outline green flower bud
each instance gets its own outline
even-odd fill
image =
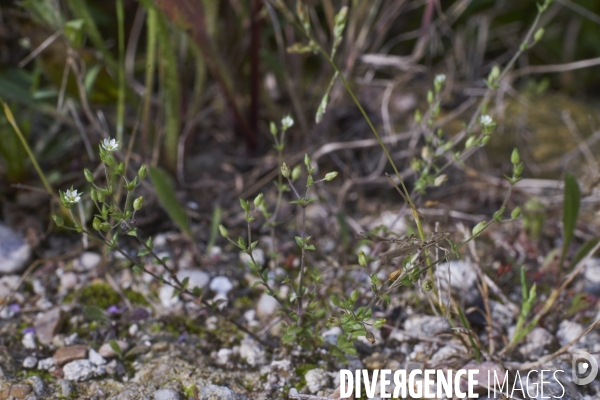
[[[434,100],[434,96],[432,91],[430,89],[427,93],[427,100],[428,104],[432,104]]]
[[[139,169],[138,172],[138,176],[142,181],[146,176],[146,165],[144,164],[142,164]]]
[[[544,34],[544,28],[539,28],[536,32],[534,36],[534,41],[537,42],[542,39],[542,38]]]
[[[270,132],[273,136],[277,135],[278,131],[276,124],[274,122],[270,122]]]
[[[64,226],[64,220],[58,216],[57,215],[53,215],[52,217],[55,224],[59,227],[60,227]]]
[[[367,263],[367,261],[365,253],[362,251],[360,251],[358,258],[359,265],[363,267],[366,267]]]
[[[286,178],[289,178],[290,176],[290,170],[286,163],[284,162],[281,167],[281,171],[282,175]]]
[[[415,123],[420,124],[422,120],[422,115],[421,111],[417,109],[414,114],[414,117]]]
[[[519,217],[521,213],[521,209],[518,205],[511,213],[511,219],[515,219],[519,218]]]
[[[88,182],[93,183],[94,181],[94,177],[92,172],[86,168],[84,168],[84,174],[85,178]]]
[[[326,175],[324,179],[326,181],[330,181],[334,179],[338,174],[338,172],[336,171],[334,171],[327,174]]]
[[[310,168],[310,164],[311,162],[309,157],[308,154],[305,154],[304,161],[305,166],[308,168]]]
[[[227,238],[228,238],[228,231],[223,225],[219,225],[219,230],[222,237]]]
[[[486,221],[483,221],[479,223],[473,228],[472,233],[474,235],[476,235],[481,232],[484,228],[486,224]]]
[[[472,136],[468,138],[465,144],[465,149],[469,149],[474,146],[475,143],[477,139],[475,136]]]
[[[520,156],[517,148],[514,148],[511,157],[511,163],[514,165],[516,165],[520,163]]]
[[[292,170],[291,177],[292,181],[294,181],[298,179],[299,178],[302,171],[301,167],[302,166],[298,165]]]
[[[434,181],[434,186],[437,187],[441,186],[441,185],[447,181],[447,179],[448,179],[446,174],[442,174],[442,175],[437,176]]]
[[[96,216],[93,220],[93,221],[92,225],[95,230],[100,231],[101,229],[101,227],[102,221],[97,217]]]
[[[434,286],[434,282],[431,280],[426,280],[422,285],[422,287],[423,291],[428,292],[432,290]]]
[[[384,318],[380,318],[376,320],[373,325],[375,328],[380,329],[383,327],[386,321],[386,319]]]
[[[259,208],[263,201],[264,195],[263,197],[263,193],[260,193],[254,200],[254,206],[257,208]]]
[[[141,196],[134,200],[133,205],[134,210],[138,211],[139,210],[143,207],[143,197]]]

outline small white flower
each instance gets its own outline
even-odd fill
[[[282,117],[281,124],[282,130],[284,130],[284,131],[290,128],[294,123],[294,121],[290,115],[288,115],[283,118]]]
[[[445,74],[439,74],[435,76],[434,81],[435,84],[440,85],[444,83],[445,83],[446,78]]]
[[[485,127],[489,126],[493,124],[493,120],[491,116],[487,115],[483,115],[480,117],[479,124]]]
[[[64,195],[65,200],[69,203],[76,203],[80,201],[82,197],[80,197],[82,193],[78,193],[77,189],[72,191],[68,188]]]
[[[106,150],[110,152],[115,151],[118,149],[119,144],[115,139],[111,139],[110,142],[108,139],[104,139],[102,145],[102,147]]]

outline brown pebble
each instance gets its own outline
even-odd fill
[[[83,345],[72,345],[74,346],[69,346],[58,349],[53,356],[54,364],[60,367],[65,364],[75,360],[84,359],[87,357],[87,346]]]
[[[0,400],[5,400],[11,397],[21,400],[26,398],[32,391],[32,389],[29,385],[25,384],[14,384],[9,388],[0,393]]]
[[[163,341],[164,342],[159,342],[152,344],[151,349],[156,352],[162,352],[167,350],[169,346],[168,343]]]
[[[61,327],[63,322],[64,314],[63,310],[59,306],[47,312],[42,315],[35,321],[34,326],[36,333],[39,342],[46,345],[51,343],[53,338],[59,331]]]
[[[102,357],[107,358],[112,358],[117,356],[117,355],[110,345],[110,343],[108,342],[102,345],[98,351],[98,352]],[[119,340],[116,341],[116,342],[121,350],[122,354],[123,353],[129,348],[129,346],[126,342]]]

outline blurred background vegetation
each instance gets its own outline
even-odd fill
[[[34,154],[54,188],[82,184],[81,168],[96,166],[95,147],[103,138],[116,136],[134,168],[143,162],[166,169],[182,189],[199,190],[209,206],[222,197],[234,198],[277,167],[274,157],[262,157],[273,153],[268,123],[290,113],[297,121],[288,138],[287,152],[297,154],[316,149],[326,143],[371,138],[364,121],[341,88],[335,85],[324,121],[316,125],[314,115],[334,71],[320,55],[288,53],[287,48],[305,38],[280,10],[282,4],[295,11],[297,1],[285,0],[25,0],[1,2],[0,49],[0,96],[9,105]],[[333,16],[345,4],[350,8],[343,42],[334,59],[356,90],[380,130],[402,131],[411,125],[413,111],[422,105],[434,73],[446,73],[451,83],[442,103],[447,113],[486,87],[483,81],[493,66],[507,63],[536,14],[535,0],[305,0],[316,40],[328,50],[332,44]],[[540,22],[546,31],[542,41],[518,60],[517,71],[539,65],[561,64],[600,57],[600,3],[594,0],[556,0]],[[515,93],[559,93],[582,105],[581,119],[573,112],[575,123],[589,132],[590,107],[597,107],[600,78],[597,67],[542,74],[516,76],[502,93],[515,97]],[[12,200],[16,192],[13,183],[41,187],[24,149],[4,115],[0,119],[0,195]],[[357,165],[366,175],[373,167],[355,161],[379,157],[380,150],[372,146],[359,155],[342,152],[331,160],[347,177]],[[565,106],[563,97],[549,101],[548,113],[554,115]],[[232,174],[256,171],[236,184]],[[503,148],[502,142],[489,148]]]

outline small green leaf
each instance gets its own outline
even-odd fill
[[[486,225],[486,221],[483,221],[479,223],[473,228],[472,232],[474,236],[480,233]]]
[[[600,238],[594,238],[589,240],[580,247],[571,261],[569,267],[569,271],[573,269],[593,248],[600,242]]]
[[[123,357],[123,354],[121,349],[118,343],[114,340],[110,340],[109,343],[110,346],[113,351],[121,358]]]

